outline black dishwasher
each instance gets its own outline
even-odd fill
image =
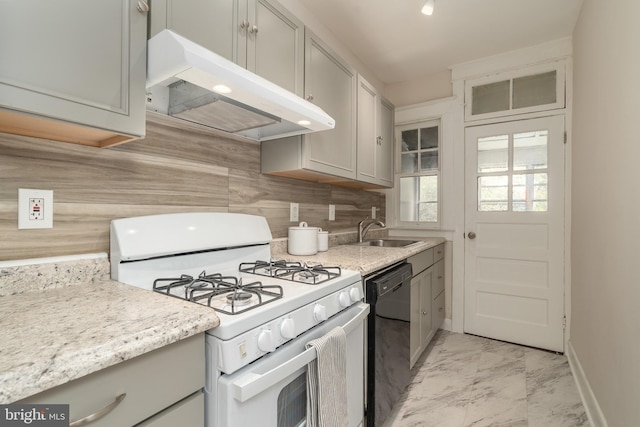
[[[410,312],[411,298],[410,285],[412,274],[411,264],[401,263],[365,280],[367,302],[371,308],[371,313],[368,317],[367,332],[367,400],[366,423],[367,427],[382,426],[391,413],[393,408],[410,382]]]

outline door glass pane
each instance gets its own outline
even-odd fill
[[[438,170],[438,151],[429,151],[427,152],[422,152],[421,156],[420,171]]]
[[[547,160],[547,149],[548,131],[539,131],[515,134],[514,137],[514,163],[513,170],[518,171],[537,169],[544,169],[548,167]]]
[[[510,80],[503,81],[472,87],[472,115],[474,115],[509,110],[510,92]]]
[[[508,190],[509,176],[505,175],[501,176],[488,176],[478,177],[478,211],[508,211]]]
[[[421,149],[438,148],[438,126],[432,126],[434,127],[422,128],[420,130],[420,135],[421,139],[420,143]]]
[[[412,153],[403,153],[401,156],[401,169],[402,173],[416,173],[418,170],[418,152]]]
[[[509,153],[508,154],[509,139],[509,135],[497,135],[478,139],[478,154],[477,158],[478,164],[478,172],[481,173],[507,171],[508,167]]]
[[[402,144],[402,152],[409,151],[414,151],[418,149],[418,129],[412,129],[401,132]]]
[[[548,209],[548,177],[547,173],[537,173],[533,174],[513,174],[513,188],[512,192],[513,206],[513,211],[518,212],[546,212]]]
[[[521,108],[548,104],[552,104],[556,102],[556,71],[554,71],[528,76],[521,77],[513,79],[513,108]]]

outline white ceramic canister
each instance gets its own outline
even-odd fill
[[[288,227],[288,252],[293,255],[315,255],[318,251],[318,227],[309,227],[306,222],[302,222],[296,227]]]
[[[323,231],[322,228],[318,228],[318,233],[317,237],[318,243],[318,251],[320,252],[329,250],[328,249],[328,231]]]

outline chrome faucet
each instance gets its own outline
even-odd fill
[[[368,216],[361,220],[358,224],[358,241],[359,243],[363,242],[365,236],[368,231],[373,225],[377,225],[381,227],[386,227],[385,223],[379,220],[371,220],[365,227],[365,223],[369,218]]]

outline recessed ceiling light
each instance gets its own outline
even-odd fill
[[[435,0],[426,0],[425,4],[424,5],[421,10],[421,12],[425,15],[431,16],[433,14],[435,5]]]
[[[303,126],[307,126],[311,124],[311,122],[307,120],[301,120],[297,122],[299,125]]]

